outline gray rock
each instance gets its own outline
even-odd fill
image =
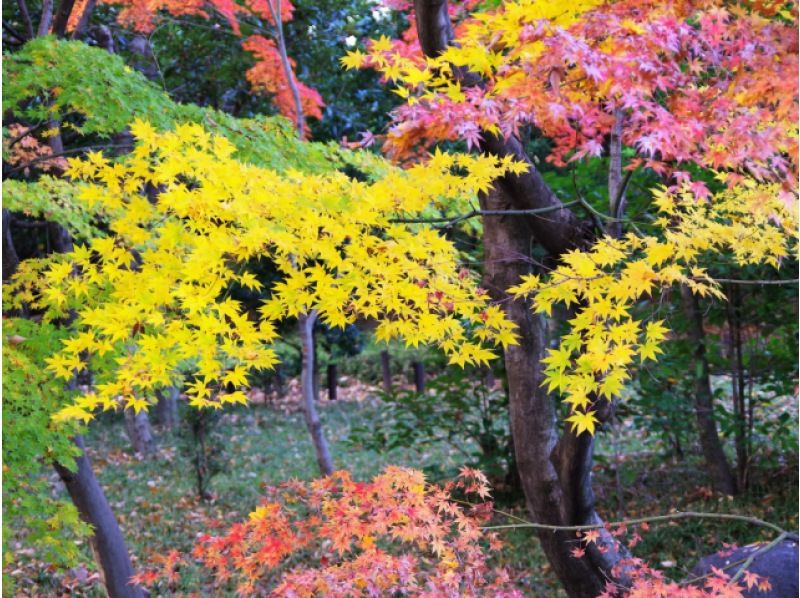
[[[762,592],[755,588],[744,592],[745,598],[798,598],[798,544],[796,539],[786,539],[768,551],[757,555],[747,570],[759,576],[768,579],[771,585],[771,590]],[[704,557],[698,563],[691,571],[691,577],[698,577],[711,572],[711,567],[723,568],[727,574],[733,576],[742,566],[742,562],[764,545],[748,545],[734,550],[728,555],[727,550],[723,557],[718,553]],[[738,564],[731,566],[734,562]]]

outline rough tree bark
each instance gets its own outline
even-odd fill
[[[301,388],[303,399],[304,419],[312,439],[320,472],[325,476],[330,475],[333,471],[333,463],[328,445],[315,404],[315,398],[313,330],[317,315],[315,310],[306,314],[302,314],[298,319],[298,324],[302,345]]]
[[[692,374],[694,378],[694,403],[701,444],[706,466],[714,488],[718,491],[728,495],[736,494],[737,486],[721,442],[713,415],[713,394],[710,382],[710,370],[706,352],[706,340],[703,325],[703,319],[698,299],[687,286],[683,285],[681,291],[683,307],[688,323],[689,340],[694,348],[694,370]]]
[[[485,275],[489,292],[495,300],[502,300],[508,318],[518,326],[519,345],[505,349],[505,364],[509,393],[511,429],[518,469],[529,510],[535,522],[559,525],[574,525],[602,523],[596,511],[591,483],[591,472],[594,438],[587,434],[576,436],[566,429],[559,439],[554,400],[542,389],[543,373],[542,359],[547,348],[547,328],[543,318],[532,313],[529,303],[508,298],[505,290],[530,270],[529,251],[535,242],[544,247],[551,256],[556,257],[573,248],[584,246],[593,238],[591,228],[563,205],[535,167],[518,138],[506,139],[483,132],[482,151],[500,156],[510,156],[529,165],[524,174],[504,176],[481,201],[482,208],[491,210],[553,208],[546,218],[484,217]],[[539,536],[549,561],[570,597],[590,597],[601,593],[621,555],[614,550],[612,539],[606,531],[597,544],[606,548],[604,553],[592,545],[581,560],[573,557],[575,533],[547,532]],[[453,38],[446,0],[415,0],[415,9],[421,48],[426,55],[435,56],[444,50]],[[456,72],[466,86],[480,83],[473,73]],[[600,415],[610,415],[611,407],[605,404]]]

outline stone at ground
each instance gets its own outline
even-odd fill
[[[746,570],[770,581],[771,589],[767,591],[760,591],[755,587],[742,593],[745,598],[796,598],[798,594],[798,544],[796,539],[785,540],[766,552],[756,555],[751,565]],[[765,545],[754,544],[707,556],[701,559],[689,575],[693,578],[701,576],[711,572],[711,567],[722,569],[730,576],[734,576],[741,566],[743,562]]]

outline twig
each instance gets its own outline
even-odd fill
[[[790,534],[786,532],[781,532],[775,539],[754,551],[744,562],[728,583],[733,583],[743,576],[748,567],[752,564],[756,556],[768,552],[784,540],[788,538]]]
[[[460,222],[474,217],[483,216],[511,216],[515,215],[520,216],[539,215],[561,210],[576,205],[581,202],[577,200],[556,206],[549,206],[544,208],[528,209],[488,210],[473,210],[467,213],[451,217],[419,218],[394,218],[389,220],[390,223],[425,224],[445,223],[442,227],[447,227],[452,226]]]
[[[664,521],[670,521],[682,519],[710,519],[743,521],[760,527],[764,527],[785,535],[785,538],[797,538],[796,534],[791,534],[779,526],[751,516],[725,513],[717,513],[690,511],[680,511],[670,514],[645,517],[595,524],[566,526],[535,523],[531,522],[481,527],[485,530],[523,528],[528,528],[555,531],[582,531],[610,527]]]
[[[711,277],[711,280],[720,283],[724,283],[742,285],[796,285],[800,283],[800,279],[790,279],[768,280],[764,279],[752,280],[737,279],[719,278]],[[703,278],[692,278],[695,280],[708,280]]]

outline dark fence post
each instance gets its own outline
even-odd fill
[[[412,363],[413,367],[414,381],[416,390],[420,394],[425,392],[425,374],[424,365],[421,361],[416,361]]]
[[[392,389],[391,373],[390,366],[390,358],[388,350],[382,350],[380,354],[383,385],[383,389],[386,394],[390,393]]]
[[[337,365],[332,363],[328,365],[327,370],[327,381],[329,401],[330,399],[332,401],[337,400],[337,386],[338,382],[337,369]]]

